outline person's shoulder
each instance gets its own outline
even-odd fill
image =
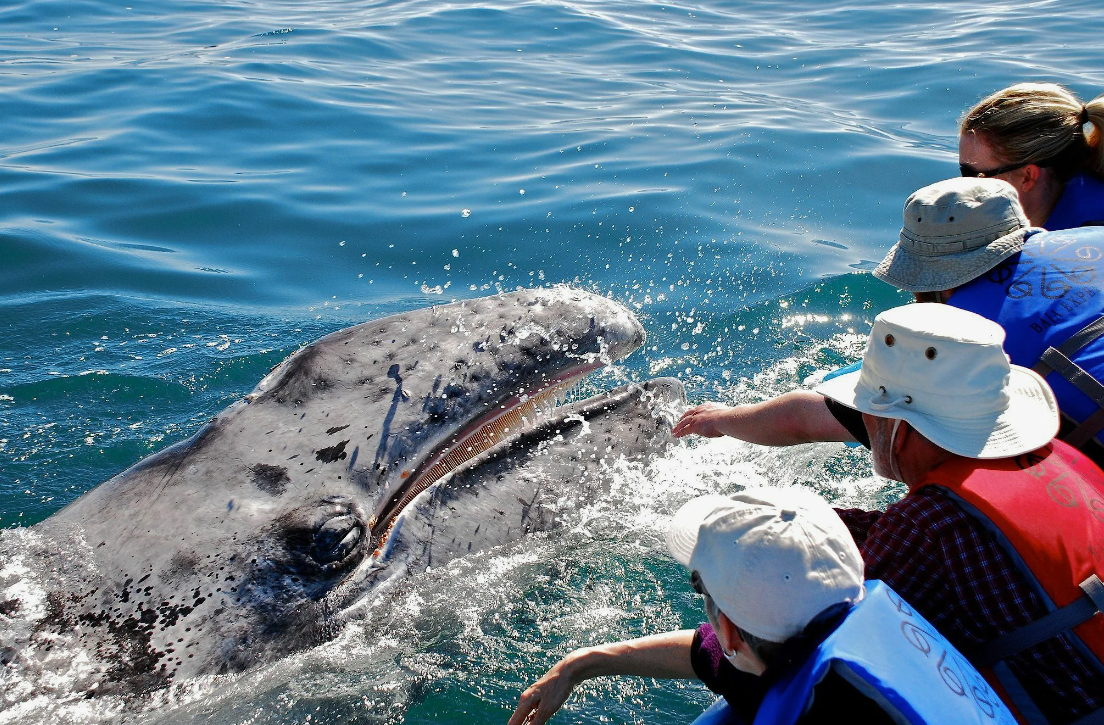
[[[895,503],[887,507],[885,516],[904,519],[914,523],[918,528],[931,529],[950,526],[960,526],[971,522],[970,518],[952,499],[946,490],[940,486],[928,485],[911,492]]]
[[[1088,193],[1096,195],[1104,195],[1104,180],[1092,174],[1086,173],[1075,175],[1066,185],[1073,184],[1080,189]]]
[[[867,725],[890,725],[896,721],[875,701],[861,692],[832,668],[815,687],[812,705],[798,721],[799,725],[819,725],[840,722],[841,713],[846,720]]]
[[[910,493],[900,500],[888,506],[878,519],[871,525],[864,540],[860,545],[867,560],[868,571],[872,564],[870,558],[898,562],[893,566],[900,566],[901,557],[926,557],[933,561],[943,561],[947,550],[956,546],[959,541],[975,539],[979,531],[977,524],[963,511],[938,486],[926,486]],[[879,569],[875,578],[886,578],[886,573]],[[892,582],[896,589],[898,583]]]
[[[1055,207],[1044,224],[1047,229],[1056,231],[1061,230],[1104,225],[1104,180],[1091,174],[1082,173],[1074,176],[1066,182],[1064,190]]]
[[[1069,178],[1065,183],[1062,197],[1059,201],[1059,206],[1064,201],[1068,203],[1083,203],[1088,200],[1098,201],[1104,197],[1104,180],[1090,173],[1080,173]]]

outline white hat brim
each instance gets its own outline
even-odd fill
[[[875,409],[870,403],[873,392],[859,386],[862,369],[826,381],[816,388],[817,392],[846,406],[877,417],[904,420],[934,444],[955,454],[974,459],[992,459],[1016,456],[1038,449],[1049,442],[1057,434],[1060,422],[1057,403],[1048,384],[1032,370],[1012,364],[1006,389],[1009,396],[1009,406],[998,414],[965,418],[926,414],[900,406],[884,410]]]
[[[731,498],[718,494],[711,494],[692,499],[686,503],[676,512],[669,525],[666,537],[667,549],[675,559],[688,568],[697,543],[700,527],[706,517],[721,506],[731,503]]]

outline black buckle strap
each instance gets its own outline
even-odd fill
[[[1049,347],[1042,355],[1032,369],[1044,378],[1051,372],[1057,372],[1097,404],[1098,410],[1063,438],[1068,444],[1078,447],[1085,444],[1104,428],[1104,385],[1089,373],[1072,361],[1071,357],[1084,347],[1104,334],[1104,316],[1085,326],[1058,347]]]
[[[1099,410],[1104,410],[1104,386],[1085,370],[1071,360],[1059,349],[1050,346],[1043,354],[1034,368],[1043,378],[1053,370],[1070,382],[1095,403]],[[1069,444],[1076,447],[1083,444],[1096,435],[1104,425],[1104,416],[1098,416],[1094,413],[1063,438]]]
[[[1042,355],[1034,367],[1035,371],[1044,377],[1052,370],[1060,374],[1076,386],[1100,406],[1104,408],[1104,386],[1090,374],[1074,362],[1059,348],[1049,347]]]
[[[1044,377],[1057,367],[1046,362],[1047,355],[1054,351],[1060,353],[1061,357],[1067,360],[1091,342],[1104,334],[1104,315],[1096,320],[1086,325],[1073,335],[1057,348],[1051,347],[1046,350],[1033,368],[1038,374]]]
[[[1080,449],[1097,435],[1104,427],[1104,408],[1100,408],[1066,434],[1067,435],[1059,437],[1072,446]]]
[[[1074,355],[1087,345],[1099,337],[1104,333],[1104,316],[1086,325],[1057,348],[1067,357]]]
[[[1026,625],[971,649],[967,658],[977,667],[991,667],[998,662],[1060,634],[1082,623],[1104,609],[1104,582],[1094,573],[1080,584],[1084,596]]]

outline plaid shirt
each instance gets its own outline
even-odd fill
[[[836,509],[862,551],[868,578],[886,582],[958,647],[987,641],[1047,614],[1045,609],[1006,552],[981,524],[956,506],[938,487],[925,487],[911,493],[882,512],[853,509]],[[1052,724],[1067,723],[1104,705],[1104,681],[1062,636],[1046,641],[1007,660],[1010,667]]]

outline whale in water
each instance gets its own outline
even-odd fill
[[[608,491],[612,461],[646,462],[663,451],[685,394],[679,381],[664,379],[629,385],[576,402],[556,405],[584,377],[641,346],[645,331],[627,309],[607,298],[564,287],[495,295],[404,313],[337,331],[299,350],[267,375],[254,390],[188,439],[153,455],[87,493],[44,522],[0,536],[0,664],[33,680],[33,673],[66,672],[75,691],[86,695],[145,692],[197,675],[238,672],[330,639],[388,584],[414,572],[554,526],[565,514]]]

